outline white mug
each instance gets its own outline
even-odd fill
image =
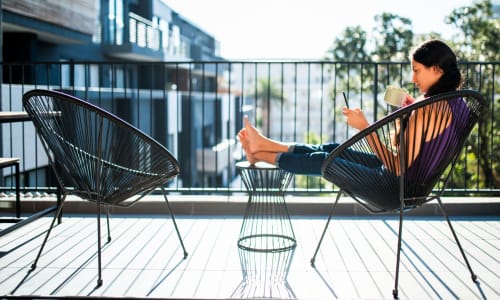
[[[408,93],[409,92],[405,89],[394,86],[388,86],[385,93],[384,97],[384,101],[389,104],[397,107],[401,107],[405,98]]]

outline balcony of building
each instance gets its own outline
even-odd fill
[[[164,51],[163,41],[165,40],[164,35],[168,36],[168,31],[164,32],[150,21],[132,12],[128,14],[127,22],[119,22],[116,19],[110,20],[106,30],[105,39],[103,45],[103,49],[105,54],[115,59],[119,59],[141,61],[161,61],[164,57]]]
[[[57,201],[57,188],[45,155],[30,121],[1,124],[1,157],[20,157],[21,225],[0,237],[0,294],[5,298],[102,298],[233,299],[260,298],[295,299],[392,298],[398,221],[396,215],[372,215],[347,197],[343,198],[313,267],[309,263],[338,189],[317,177],[295,176],[287,190],[286,199],[297,243],[295,250],[267,254],[240,251],[237,242],[248,197],[234,164],[245,157],[235,137],[246,114],[269,136],[286,141],[313,142],[342,141],[356,133],[343,122],[340,111],[343,105],[342,90],[348,94],[352,106],[362,106],[373,121],[392,110],[383,100],[384,85],[399,85],[417,93],[402,74],[409,74],[408,63],[344,63],[315,61],[293,62],[245,62],[99,63],[95,62],[63,63],[3,64],[1,111],[22,111],[21,94],[35,88],[59,90],[76,95],[113,112],[154,138],[170,150],[179,161],[182,173],[166,187],[188,254],[185,260],[162,200],[156,191],[129,208],[111,208],[111,241],[103,245],[103,286],[97,287],[96,205],[73,196],[66,201],[62,223],[56,226],[36,269],[29,271],[51,219],[49,211]],[[497,297],[500,268],[498,247],[500,206],[498,184],[494,179],[498,146],[494,142],[499,130],[490,122],[486,141],[475,131],[469,140],[471,152],[459,163],[458,170],[447,189],[445,203],[480,283],[473,283],[447,226],[434,203],[410,213],[405,223],[399,295],[403,299],[471,298],[485,299]],[[497,110],[498,62],[461,63],[462,70],[469,75],[468,88],[479,90],[490,102],[490,111]],[[0,201],[2,216],[12,218],[15,212],[14,168],[4,168],[2,172]],[[477,148],[484,150],[485,162],[471,154]],[[3,230],[14,225],[3,222]],[[486,120],[495,120],[492,113]]]

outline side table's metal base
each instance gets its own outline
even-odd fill
[[[238,251],[243,277],[241,282],[231,296],[231,298],[246,299],[296,299],[296,295],[287,280],[294,255],[295,248],[288,251],[272,252],[259,252],[246,250],[239,248]]]
[[[289,236],[274,234],[256,234],[242,237],[238,238],[238,247],[243,250],[259,252],[278,252],[287,251],[291,250],[295,248],[297,244],[295,238]]]
[[[242,224],[238,241],[238,248],[245,250],[259,252],[268,252],[272,253],[276,252],[287,251],[295,248],[297,244],[286,204],[284,195],[293,175],[272,165],[261,163],[251,165],[247,162],[238,162],[236,166],[249,193],[249,197]]]
[[[248,191],[249,196],[238,240],[238,250],[243,273],[243,279],[233,295],[240,298],[278,298],[291,299],[296,298],[294,293],[287,281],[288,274],[297,244],[285,200],[285,192],[292,178],[292,174],[268,164],[258,163],[252,166],[247,162],[238,162],[236,166]]]

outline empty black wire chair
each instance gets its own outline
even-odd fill
[[[330,212],[323,232],[321,236],[311,262],[313,266],[320,247],[340,197],[344,193],[350,196],[372,213],[399,213],[399,225],[395,282],[393,293],[394,298],[398,296],[398,283],[403,217],[405,212],[435,199],[450,228],[474,282],[478,279],[472,269],[444,208],[441,198],[454,166],[464,146],[484,107],[484,99],[478,92],[467,90],[460,90],[437,95],[396,111],[381,119],[343,143],[328,155],[322,166],[323,177],[337,186],[340,190]]]
[[[37,263],[56,220],[60,216],[67,194],[73,194],[97,204],[98,268],[98,286],[102,285],[101,266],[101,205],[105,208],[107,220],[108,242],[111,240],[109,224],[109,205],[129,206],[159,187],[162,192],[176,232],[183,250],[184,259],[187,254],[164,188],[167,183],[179,174],[179,166],[177,161],[167,149],[139,130],[116,116],[88,102],[62,92],[43,90],[33,90],[23,94],[23,105],[32,119],[38,135],[45,149],[63,194],[61,204],[58,209],[32,266],[32,270],[36,268]]]

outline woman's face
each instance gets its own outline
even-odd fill
[[[442,75],[443,74],[442,70],[438,67],[434,66],[428,67],[414,60],[411,61],[412,67],[412,73],[413,71],[412,81],[419,89],[421,93],[426,94],[429,88],[437,82]]]

